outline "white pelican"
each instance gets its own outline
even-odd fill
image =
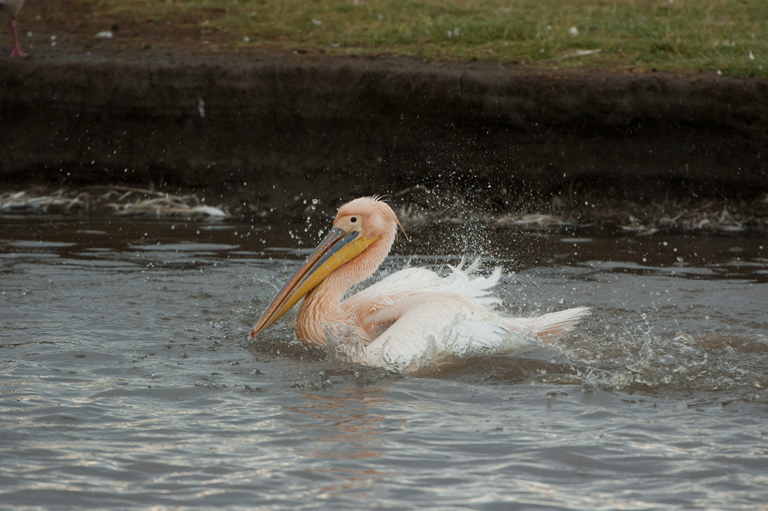
[[[0,10],[9,11],[10,23],[13,39],[13,47],[10,56],[13,57],[26,57],[27,55],[21,49],[18,38],[17,31],[16,16],[25,0],[0,0]]]
[[[296,336],[307,345],[327,345],[330,353],[355,363],[406,372],[419,371],[445,359],[496,354],[507,354],[564,336],[590,309],[575,308],[531,318],[505,317],[494,311],[492,306],[501,302],[488,291],[501,279],[501,269],[497,268],[489,278],[470,278],[479,261],[463,271],[461,265],[445,278],[425,268],[408,268],[397,272],[345,300],[344,296],[350,287],[370,277],[386,257],[395,239],[400,223],[391,207],[375,197],[362,197],[343,205],[337,213],[332,230],[269,304],[251,333],[254,338],[283,315],[303,298],[296,319]]]

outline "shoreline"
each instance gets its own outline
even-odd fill
[[[656,234],[715,235],[761,235],[768,231],[768,194],[750,203],[724,199],[667,199],[664,203],[633,200],[611,201],[602,196],[590,195],[592,202],[557,197],[550,202],[520,203],[503,211],[479,207],[456,195],[438,196],[424,187],[418,186],[389,195],[386,200],[392,204],[404,226],[419,229],[439,224],[480,225],[523,231],[574,232],[598,232],[603,235],[629,235],[648,236]],[[257,224],[298,223],[316,220],[320,223],[331,221],[338,206],[342,201],[327,203],[320,201],[290,208],[260,208],[243,197],[222,197],[214,190],[197,189],[157,190],[125,186],[91,185],[74,187],[34,186],[12,190],[0,190],[0,218],[23,220],[40,219],[62,221],[76,221],[100,219],[157,221],[237,221]]]
[[[330,211],[346,200],[360,195],[387,194],[400,207],[414,211],[414,222],[489,216],[504,225],[610,225],[650,232],[669,230],[720,232],[765,229],[768,221],[768,79],[720,77],[712,73],[640,73],[584,69],[546,70],[497,62],[429,62],[406,58],[308,56],[303,54],[215,55],[172,53],[148,57],[136,52],[86,54],[64,48],[41,50],[30,59],[4,59],[0,72],[0,114],[4,156],[0,160],[0,194],[32,193],[38,186],[50,193],[80,194],[87,187],[128,187],[207,197],[209,202],[243,218],[301,217],[308,202]]]

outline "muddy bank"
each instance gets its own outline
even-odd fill
[[[745,205],[761,204],[768,187],[768,81],[727,78],[709,74],[677,75],[535,70],[509,64],[489,63],[439,64],[405,59],[311,58],[301,55],[251,56],[119,57],[42,53],[28,60],[4,59],[0,71],[0,137],[3,141],[0,175],[4,189],[20,189],[36,184],[71,187],[108,184],[198,191],[240,210],[262,211],[290,207],[309,199],[334,206],[342,198],[373,193],[399,194],[416,186],[443,197],[461,197],[468,206],[501,214],[530,207],[577,206],[586,196],[595,202],[654,204],[716,200]]]

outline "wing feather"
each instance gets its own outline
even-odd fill
[[[348,339],[351,333],[337,333],[339,350],[352,354],[355,362],[406,372],[415,372],[442,362],[458,358],[512,353],[563,337],[583,317],[589,313],[589,308],[577,308],[548,314],[535,318],[512,318],[502,316],[492,309],[501,301],[491,293],[502,277],[502,268],[497,268],[488,276],[477,275],[479,259],[466,266],[462,260],[445,278],[426,268],[407,268],[392,274],[344,301],[341,306],[373,340],[366,346],[358,339],[356,344]]]

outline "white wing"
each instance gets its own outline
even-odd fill
[[[342,306],[358,317],[361,326],[375,339],[366,347],[351,331],[327,330],[326,335],[333,358],[410,373],[445,362],[459,358],[515,353],[541,344],[542,340],[553,340],[562,336],[574,326],[578,320],[590,311],[586,308],[572,309],[544,315],[536,318],[505,318],[491,309],[501,301],[489,292],[500,280],[502,270],[498,267],[489,277],[471,276],[478,266],[479,260],[464,270],[460,264],[448,277],[441,277],[432,271],[421,268],[410,268],[397,272],[346,300]]]
[[[378,282],[352,296],[343,302],[344,308],[357,309],[369,307],[371,303],[390,305],[399,300],[423,293],[445,292],[473,297],[482,303],[488,305],[497,305],[501,303],[497,297],[491,295],[489,290],[495,286],[501,278],[502,270],[498,268],[488,277],[477,276],[470,278],[478,268],[480,260],[476,259],[468,268],[463,269],[463,261],[458,267],[448,266],[454,271],[446,277],[441,277],[436,273],[425,268],[407,268],[390,275]]]
[[[534,332],[528,328],[522,328],[516,332],[505,325],[502,317],[488,310],[476,299],[455,294],[435,293],[425,293],[399,302],[394,306],[401,315],[398,320],[366,348],[365,364],[375,366],[386,367],[402,372],[415,372],[429,366],[459,358],[509,353],[540,344]]]

